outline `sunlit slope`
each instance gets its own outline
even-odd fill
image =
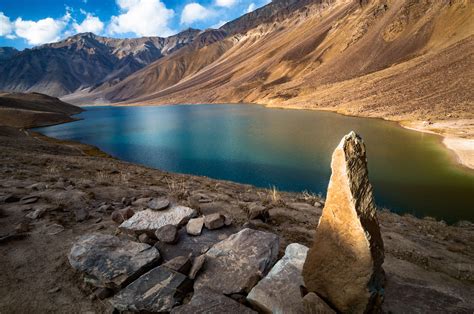
[[[474,23],[473,4],[469,1],[367,1],[338,1],[314,1],[285,14],[284,19],[274,19],[245,31],[214,40],[200,46],[188,47],[156,62],[131,76],[116,86],[104,89],[102,96],[111,101],[131,103],[170,103],[253,102],[286,107],[330,108],[348,113],[387,117],[397,119],[431,116],[441,118],[448,114],[453,117],[473,117],[473,45]]]

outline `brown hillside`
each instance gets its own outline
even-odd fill
[[[447,1],[420,1],[412,0],[390,1],[376,0],[367,2],[338,0],[334,1],[308,1],[302,6],[294,6],[286,10],[283,17],[272,11],[280,20],[267,18],[267,22],[245,31],[197,48],[187,47],[150,65],[122,82],[87,99],[102,98],[115,102],[148,104],[171,103],[246,102],[262,103],[275,106],[331,109],[352,114],[390,118],[396,120],[456,117],[469,118],[474,117],[473,102],[474,62],[473,58],[474,18],[472,2],[467,0]],[[239,32],[243,29],[242,23],[237,23]]]

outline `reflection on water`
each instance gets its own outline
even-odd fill
[[[330,161],[332,152],[344,134],[352,130],[360,134],[366,142],[369,161],[369,175],[374,186],[377,204],[398,212],[406,212],[421,216],[427,215],[453,222],[462,219],[474,221],[474,173],[462,169],[453,163],[448,151],[442,148],[437,137],[400,128],[396,124],[380,120],[348,117],[326,112],[271,109],[249,105],[183,105],[156,107],[91,107],[79,116],[85,120],[39,129],[46,135],[62,139],[74,140],[94,145],[112,155],[122,159],[169,171],[194,174],[252,184],[262,187],[277,186],[280,190],[297,191],[307,190],[325,194],[330,174]]]

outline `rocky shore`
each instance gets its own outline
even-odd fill
[[[1,175],[0,184],[0,267],[4,270],[1,274],[0,305],[0,312],[27,312],[33,310],[43,312],[108,312],[122,304],[126,294],[121,293],[115,296],[112,303],[105,299],[110,296],[108,290],[98,289],[78,271],[73,269],[68,258],[74,243],[90,234],[108,235],[139,246],[152,241],[138,232],[126,232],[121,224],[120,214],[127,219],[127,212],[144,213],[164,205],[188,208],[202,217],[216,216],[219,229],[215,230],[200,226],[200,221],[177,230],[177,244],[162,244],[156,246],[162,266],[177,257],[186,257],[197,250],[204,250],[241,232],[262,232],[279,236],[275,254],[261,272],[269,272],[272,265],[285,254],[296,254],[290,245],[311,246],[324,203],[323,199],[309,193],[289,193],[200,177],[168,173],[113,159],[86,145],[62,142],[29,132],[7,127],[0,127],[0,144]],[[429,218],[419,219],[409,215],[401,216],[382,210],[378,215],[385,251],[384,269],[386,274],[385,299],[382,310],[396,312],[434,312],[438,311],[473,312],[474,306],[471,297],[474,293],[474,225],[468,222],[461,222],[453,226]],[[248,310],[258,310],[257,306],[241,299],[252,291],[230,288],[229,295],[235,294],[232,305],[243,305]],[[206,290],[202,290],[191,299],[182,299],[191,310],[208,298]],[[201,236],[190,236],[187,229],[191,232],[201,232]],[[252,274],[250,270],[245,270],[245,275]],[[165,276],[161,273],[152,276]]]

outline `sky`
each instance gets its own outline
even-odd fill
[[[54,42],[75,34],[83,32],[92,32],[98,35],[119,38],[149,36],[170,36],[190,27],[199,29],[216,28],[246,13],[254,10],[270,2],[269,0],[123,0],[0,0],[0,47],[7,46],[14,47],[21,50],[46,43]]]

